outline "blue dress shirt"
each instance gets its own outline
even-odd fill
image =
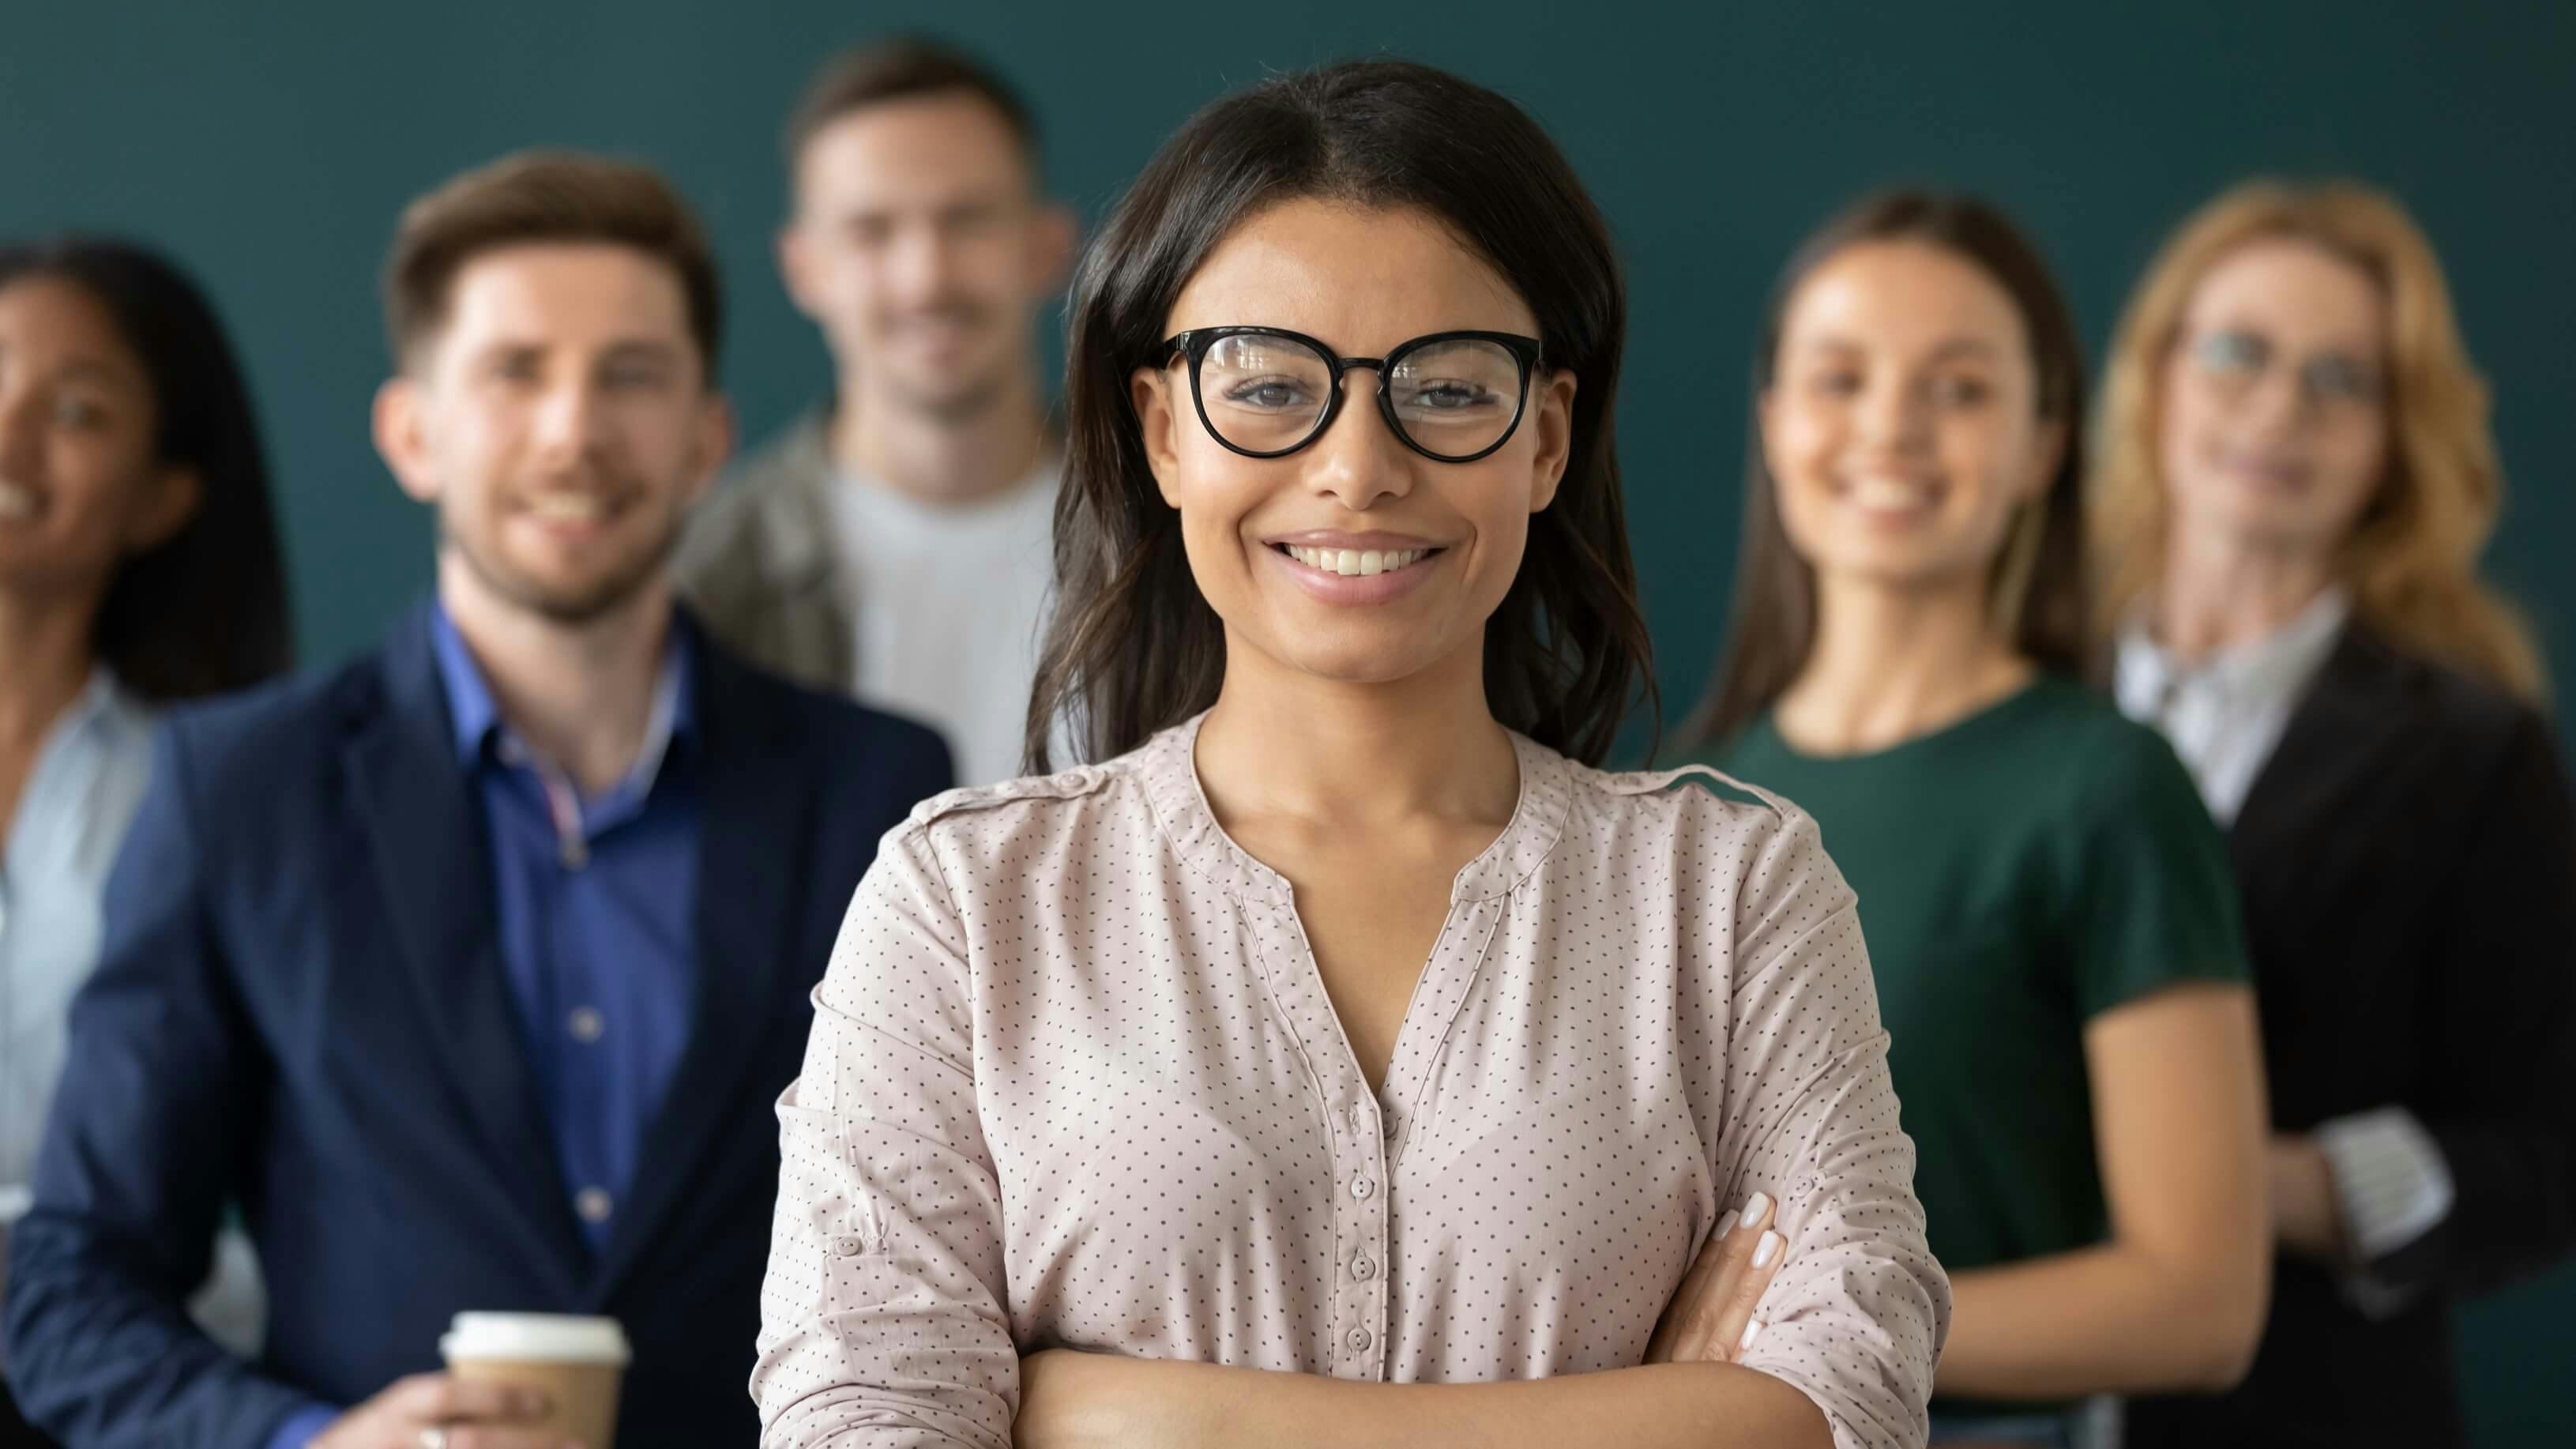
[[[490,853],[499,951],[572,1203],[595,1250],[606,1246],[645,1133],[685,1048],[696,988],[694,928],[700,812],[685,761],[693,724],[687,637],[675,624],[658,680],[643,747],[627,776],[600,796],[584,798],[565,770],[540,756],[502,720],[481,670],[442,608],[433,623],[436,655],[452,713],[460,762],[479,787]]]

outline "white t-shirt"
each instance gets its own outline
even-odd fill
[[[1059,481],[1059,461],[1048,457],[1033,475],[1003,492],[962,504],[928,503],[872,479],[842,476],[830,491],[843,577],[853,596],[856,695],[932,725],[948,738],[960,786],[992,783],[1021,775],[1024,726],[1050,591],[1052,522]]]

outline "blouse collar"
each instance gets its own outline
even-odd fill
[[[1288,906],[1294,895],[1287,880],[1239,846],[1221,827],[1208,802],[1195,767],[1195,742],[1207,714],[1203,713],[1155,735],[1138,752],[1139,772],[1156,819],[1180,857],[1230,895]],[[1456,874],[1451,893],[1452,904],[1507,895],[1537,871],[1564,831],[1571,804],[1571,761],[1516,732],[1509,732],[1519,767],[1519,795],[1513,815],[1499,836]]]

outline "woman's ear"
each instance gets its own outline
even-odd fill
[[[167,542],[195,516],[203,505],[204,493],[202,477],[195,468],[184,465],[169,465],[156,470],[139,505],[127,516],[124,541],[128,555],[143,554]]]
[[[1542,512],[1552,503],[1571,459],[1571,408],[1579,381],[1571,370],[1557,369],[1538,383],[1531,401],[1535,416],[1529,420],[1537,428],[1538,448],[1533,463],[1530,513]]]
[[[2031,452],[2031,471],[2020,492],[2021,502],[2035,503],[2045,498],[2067,455],[2072,427],[2065,419],[2043,419],[2035,432]]]
[[[1140,423],[1144,453],[1158,490],[1167,505],[1179,508],[1170,480],[1178,474],[1176,391],[1168,369],[1139,367],[1131,376],[1131,400]]]

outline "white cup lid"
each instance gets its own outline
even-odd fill
[[[441,1354],[451,1363],[461,1360],[626,1364],[632,1355],[619,1323],[610,1318],[518,1313],[466,1312],[455,1315],[450,1332],[440,1339]]]

